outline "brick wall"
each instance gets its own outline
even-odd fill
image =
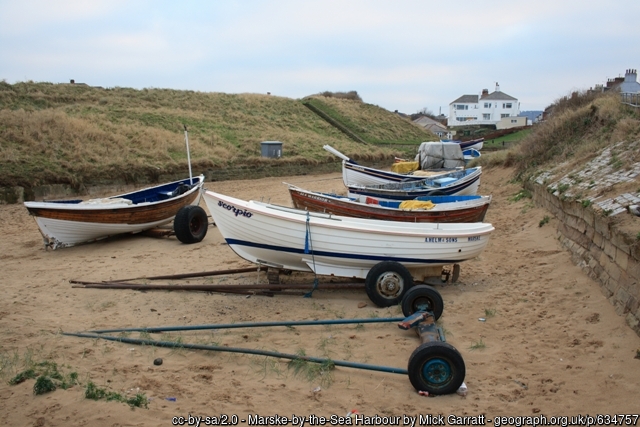
[[[640,336],[640,242],[635,237],[624,233],[616,228],[615,220],[596,211],[591,206],[585,207],[579,202],[572,200],[564,200],[547,191],[546,186],[529,181],[526,186],[532,193],[534,202],[550,211],[560,220],[558,229],[560,242],[571,251],[574,263],[579,266],[592,278],[600,283],[602,291],[614,307],[619,315],[624,316],[628,325]]]

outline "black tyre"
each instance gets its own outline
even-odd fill
[[[181,208],[176,215],[174,222],[174,230],[177,238],[183,243],[188,244],[197,243],[203,240],[206,235],[208,227],[208,221],[206,213],[200,206],[188,205]]]
[[[443,312],[444,306],[443,300],[439,292],[433,287],[426,285],[416,285],[407,291],[402,300],[401,305],[403,314],[406,318],[418,311],[428,311],[432,312],[434,316],[434,320],[438,320],[441,316]]]
[[[368,296],[373,303],[380,307],[387,307],[398,304],[402,299],[407,290],[413,285],[413,279],[409,271],[402,265],[396,262],[388,261],[377,263],[369,272],[365,280],[365,289]]]
[[[455,393],[464,381],[466,370],[463,358],[459,352],[452,346],[445,342],[435,341],[425,343],[419,346],[412,354],[409,359],[408,368],[410,382],[417,391],[426,391],[431,395],[441,395]]]

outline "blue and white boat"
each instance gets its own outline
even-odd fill
[[[449,195],[476,195],[479,187],[482,172],[482,168],[479,166],[446,173],[437,176],[425,178],[417,181],[410,181],[404,182],[373,185],[347,185],[349,197],[372,197],[384,200],[396,201],[401,200],[410,200],[424,196]]]
[[[477,150],[473,148],[463,150],[463,155],[465,163],[467,165],[470,161],[480,157],[481,155],[480,151]]]

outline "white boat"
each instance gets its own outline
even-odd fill
[[[56,249],[94,241],[118,234],[141,232],[171,222],[182,207],[189,205],[198,205],[201,197],[201,189],[204,183],[204,174],[197,177],[190,178],[111,197],[85,201],[81,200],[31,201],[23,203],[34,218],[43,237],[45,248]]]
[[[412,277],[404,274],[412,269],[449,265],[477,257],[484,249],[494,228],[490,223],[415,223],[357,218],[318,213],[255,201],[246,201],[207,190],[202,193],[217,228],[233,251],[247,261],[281,269],[313,272],[320,275],[331,275],[366,279],[365,286],[370,297],[370,292],[381,294],[392,304],[396,304],[412,283]],[[391,280],[386,285],[382,279],[392,276],[404,278],[404,287]]]
[[[413,181],[419,181],[425,179],[425,176],[433,176],[451,172],[451,170],[425,171],[416,171],[407,174],[390,171],[386,171],[361,165],[329,145],[324,145],[324,149],[342,159],[342,166],[343,182],[345,186],[354,185],[360,185],[364,186]]]
[[[479,138],[475,139],[466,141],[456,140],[449,140],[447,139],[441,141],[443,142],[451,142],[456,143],[460,145],[462,150],[473,149],[480,151],[483,148],[484,138]]]

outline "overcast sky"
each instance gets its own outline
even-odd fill
[[[501,91],[518,99],[522,110],[540,110],[573,90],[584,90],[624,74],[627,68],[640,68],[640,0],[564,0],[510,1],[307,0],[0,0],[0,78],[11,84],[24,81],[66,83],[70,80],[105,87],[158,88],[231,93],[267,93],[296,99],[324,91],[357,91],[365,102],[410,114],[425,108],[448,115],[448,104],[463,94],[478,94],[485,88],[493,92],[498,81]]]

